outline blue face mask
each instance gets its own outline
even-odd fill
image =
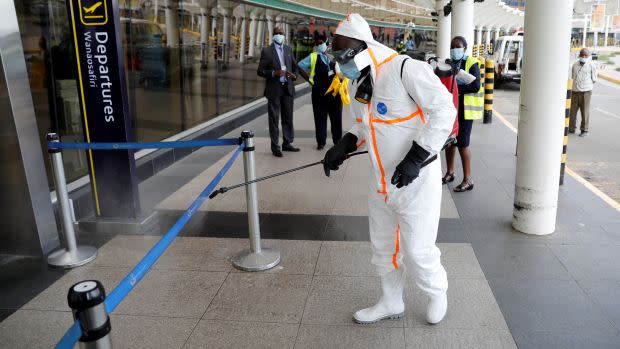
[[[317,48],[319,53],[325,53],[327,49],[327,45],[328,44],[324,43],[319,45],[318,46]]]
[[[273,36],[273,40],[276,44],[281,45],[284,41],[284,35],[280,34],[276,34]]]
[[[454,48],[450,50],[450,56],[453,61],[460,61],[464,56],[464,48]]]
[[[350,61],[344,64],[340,65],[340,69],[343,75],[350,79],[350,80],[354,80],[358,78],[361,74],[361,73],[357,67],[353,59],[350,60]]]
[[[588,57],[580,57],[579,60],[581,63],[586,63],[588,61]]]

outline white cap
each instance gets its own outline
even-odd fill
[[[356,13],[353,13],[348,15],[345,19],[340,22],[336,30],[335,34],[352,38],[366,42],[370,42],[374,41],[374,39],[369,25],[364,18],[360,15]]]

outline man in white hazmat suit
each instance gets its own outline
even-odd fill
[[[394,319],[402,317],[404,312],[403,293],[404,280],[403,257],[414,273],[416,285],[429,297],[426,318],[430,324],[440,323],[447,310],[447,276],[440,260],[440,251],[435,245],[440,214],[442,185],[440,161],[436,160],[422,168],[422,162],[440,151],[452,130],[456,115],[452,97],[428,64],[399,55],[393,50],[374,40],[368,23],[359,14],[350,14],[337,28],[332,50],[343,74],[351,79],[350,95],[356,98],[342,111],[355,119],[355,125],[338,143],[327,152],[324,161],[326,176],[332,170],[337,170],[349,154],[364,144],[368,147],[373,175],[370,186],[369,203],[369,227],[373,250],[372,261],[381,277],[382,296],[374,306],[357,311],[353,319],[359,323],[373,323],[383,319]]]

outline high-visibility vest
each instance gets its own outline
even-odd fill
[[[318,54],[317,52],[312,52],[310,55],[310,68],[309,81],[311,85],[314,85],[314,81],[316,62],[317,62]]]
[[[477,93],[473,93],[465,94],[463,103],[464,113],[464,120],[475,120],[482,119],[483,115],[484,101],[484,87],[481,82],[480,87]],[[479,60],[471,56],[466,58],[465,71],[469,73],[469,69],[475,64],[479,64],[480,74],[483,74],[483,69],[480,65]]]

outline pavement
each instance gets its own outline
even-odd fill
[[[247,218],[244,213],[243,192],[231,192],[205,204],[145,278],[112,315],[114,347],[151,348],[236,348],[240,347],[343,348],[620,348],[620,264],[616,263],[620,241],[620,213],[577,177],[568,176],[560,189],[556,232],[546,236],[531,236],[514,231],[511,227],[514,191],[516,135],[508,125],[517,106],[517,91],[497,90],[495,107],[507,120],[507,125],[496,118],[490,126],[476,122],[472,133],[473,175],[477,185],[473,191],[458,194],[445,187],[438,241],[449,279],[449,313],[442,323],[433,327],[422,322],[425,299],[409,282],[406,288],[406,318],[370,326],[355,325],[350,317],[354,310],[371,305],[378,298],[379,284],[371,266],[366,203],[368,160],[360,157],[351,161],[328,181],[317,168],[259,185],[262,233],[265,245],[282,251],[282,265],[266,273],[240,273],[231,267],[230,258],[247,245]],[[44,348],[53,345],[71,323],[65,297],[70,283],[96,277],[110,290],[159,238],[155,236],[121,235],[106,237],[79,236],[102,245],[96,262],[64,273],[50,269],[35,261],[1,260],[0,306],[5,318],[0,324],[0,348]],[[141,191],[148,192],[161,218],[161,233],[166,231],[230,150],[203,150],[179,162],[142,184]],[[297,142],[303,151],[277,159],[269,155],[266,139],[266,115],[243,127],[256,130],[260,175],[321,158],[321,152],[315,150],[308,96],[297,98]],[[598,116],[590,137],[569,141],[569,161],[579,159],[572,150],[585,152],[599,142],[607,151],[594,154],[605,164],[619,150],[611,148],[614,118]],[[613,101],[615,89],[602,90],[595,99],[597,107],[609,109],[603,96]],[[242,179],[238,165],[225,180],[232,183]],[[462,174],[457,170],[457,184]]]
[[[595,86],[592,94],[590,123],[588,135],[582,138],[578,136],[579,132],[569,135],[567,151],[567,166],[617,202],[620,202],[620,178],[614,175],[620,172],[620,141],[618,137],[618,130],[620,130],[620,85],[599,79]],[[515,127],[518,123],[519,84],[506,84],[501,88],[494,91],[494,109],[505,117]],[[578,114],[578,126],[582,116]]]

